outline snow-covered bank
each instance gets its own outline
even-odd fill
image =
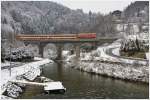
[[[120,48],[116,48],[112,50],[112,53],[115,55],[120,56],[120,51],[119,53]]]
[[[111,77],[123,79],[127,80],[136,81],[142,82],[149,83],[149,67],[147,65],[127,64],[111,62],[107,62],[107,58],[105,61],[81,61],[81,60],[77,63],[75,63],[75,60],[69,60],[66,64],[66,66],[70,67],[84,71],[97,74],[103,75]],[[70,57],[71,59],[75,57],[72,57],[74,56]]]
[[[47,59],[37,58],[36,56],[35,60],[39,60],[40,59],[40,61],[33,62],[20,66],[11,68],[11,77],[10,75],[10,71],[7,69],[5,69],[1,70],[1,76],[4,76],[2,77],[1,78],[1,94],[5,91],[8,86],[7,86],[8,84],[6,83],[10,83],[8,81],[12,80],[16,80],[18,76],[19,76],[23,75],[26,79],[31,80],[35,79],[39,74],[40,76],[40,66],[54,61]]]
[[[149,81],[149,73],[148,66],[134,65],[124,64],[114,63],[96,62],[80,62],[78,66],[75,66],[76,69],[78,69],[88,72],[92,72],[98,74],[104,75],[116,78],[131,80],[135,81],[139,81],[148,83]]]
[[[149,60],[149,56],[150,58],[149,53],[150,52],[145,53],[146,55],[146,59]]]
[[[109,55],[109,54],[105,52],[111,48],[119,48],[120,46],[120,44],[116,42],[108,46],[102,46],[97,48],[99,49],[90,52],[88,53],[81,53],[81,57],[78,63],[76,63],[75,59],[75,55],[71,55],[67,57],[66,62],[66,66],[73,67],[73,68],[85,71],[108,76],[112,77],[117,78],[128,80],[144,82],[149,83],[149,70],[148,61],[143,61],[139,59],[139,60],[123,58]],[[116,54],[116,51],[115,52]]]
[[[5,84],[7,81],[12,79],[16,76],[20,75],[29,71],[30,69],[35,68],[39,68],[39,66],[47,63],[54,62],[52,60],[46,59],[42,59],[42,60],[34,62],[29,63],[18,67],[11,68],[11,77],[9,74],[9,70],[7,69],[1,70],[1,76],[4,76],[2,77],[1,78],[1,84]]]

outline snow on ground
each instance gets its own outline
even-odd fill
[[[81,52],[80,55],[81,55],[80,58],[81,61],[84,60],[82,61],[87,60],[97,60],[104,61],[117,62],[131,64],[140,64],[145,65],[149,63],[145,60],[138,59],[132,58],[127,58],[119,56],[120,55],[119,50],[121,45],[120,41],[122,40],[120,39],[116,41],[109,45],[100,46],[96,49],[98,50],[94,50],[90,52],[86,53]],[[75,57],[75,55],[71,55],[70,56],[69,51],[63,51],[63,55],[66,59],[65,58],[66,62],[71,63],[72,61]],[[112,54],[107,54],[107,52],[106,51],[110,49],[112,49],[112,53],[115,55],[117,56],[110,55]],[[117,57],[118,56],[120,57]]]
[[[147,61],[144,61],[139,59],[139,60],[136,60],[136,59],[128,59],[128,58],[122,58],[122,57],[119,57],[119,58],[118,57],[115,57],[108,54],[106,54],[106,50],[110,49],[110,48],[119,48],[121,44],[118,43],[112,43],[111,45],[105,47],[100,47],[98,49],[101,52],[101,57],[104,57],[110,61],[112,61],[112,62],[121,62],[121,63],[135,64],[136,63],[136,64],[142,64],[142,65],[146,65],[147,64]],[[118,51],[115,51],[115,53]],[[118,49],[119,50],[119,49]],[[119,52],[119,51],[118,52]],[[113,52],[112,52],[113,53]],[[115,55],[115,54],[114,55]]]
[[[103,46],[98,47],[97,50],[93,50],[93,51],[86,53],[82,53],[81,51],[81,55],[79,63],[78,63],[74,60],[75,56],[76,55],[70,55],[66,57],[66,65],[73,68],[88,72],[96,73],[98,74],[105,75],[117,78],[126,79],[131,80],[144,82],[148,83],[148,75],[149,77],[148,69],[147,63],[146,61],[131,59],[115,56],[111,54],[108,53],[110,52],[105,52],[109,49],[116,48],[118,50],[114,51],[112,52],[115,53],[119,51],[120,45],[119,41],[116,41],[116,42],[109,45]],[[121,62],[119,63],[108,63],[110,62]],[[100,61],[108,61],[106,62],[98,62]],[[96,62],[93,61],[95,60]],[[91,61],[88,61],[89,60]],[[140,65],[141,64],[143,65]]]
[[[42,59],[39,61],[28,63],[24,65],[17,67],[11,68],[11,77],[10,75],[10,71],[7,69],[5,69],[1,70],[1,77],[2,75],[1,80],[1,91],[2,89],[1,94],[3,91],[3,85],[4,85],[10,80],[16,79],[14,78],[17,76],[23,74],[29,71],[30,70],[32,70],[32,68],[39,68],[39,66],[47,63],[54,62],[52,60],[39,58],[36,57],[35,59],[37,59],[35,60],[39,59],[37,60]]]
[[[147,52],[146,55],[146,59],[150,60],[149,59],[149,52]]]
[[[6,66],[10,66],[10,62],[4,62],[6,63],[1,63],[1,68]]]
[[[107,61],[117,62],[117,59],[107,54],[106,55],[106,51],[107,47],[100,47],[97,49],[98,53],[99,51],[101,55],[100,56],[100,60]]]
[[[35,57],[34,56],[34,60],[43,60],[43,58]]]
[[[119,55],[119,49],[121,45],[119,42],[120,41],[117,41],[107,46],[102,46],[98,47],[96,51],[93,51],[89,53],[81,53],[81,60],[98,60],[105,61],[118,62],[130,64],[139,64],[146,65],[147,63],[147,61],[139,60],[141,59],[135,60],[137,59],[131,59],[120,57],[118,59],[118,57],[107,54],[106,51],[109,49],[113,48],[115,49],[111,52],[115,55]],[[93,54],[92,53],[95,52],[95,53],[97,52],[96,56]]]
[[[4,100],[8,99],[12,99],[13,98],[3,95],[1,95],[1,99],[6,99]]]
[[[112,53],[115,55],[120,56],[120,51],[119,53],[120,48],[116,48],[112,50]]]
[[[70,54],[70,51],[66,50],[63,50],[62,52],[62,56],[66,56]]]
[[[64,50],[63,49],[62,54],[63,59],[67,59],[66,56],[67,58],[70,54],[70,51],[68,50]]]
[[[1,62],[1,69],[5,69],[10,66],[10,62],[8,61],[3,62],[5,63]],[[11,62],[11,64],[13,67],[20,66],[26,63],[20,62]]]

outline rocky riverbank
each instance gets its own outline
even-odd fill
[[[126,64],[110,62],[96,61],[91,61],[93,62],[87,61],[79,61],[78,64],[71,64],[71,62],[75,62],[76,61],[72,61],[66,64],[66,65],[73,68],[84,71],[88,72],[102,75],[111,77],[116,78],[127,80],[133,81],[137,81],[147,83],[149,83],[149,67],[144,65],[138,65]]]
[[[149,83],[149,71],[148,66],[135,65],[125,64],[118,63],[102,62],[86,62],[80,61],[78,65],[79,66],[74,66],[74,68],[88,72],[93,73],[94,73],[98,74],[112,77],[126,80],[137,81],[147,83]]]

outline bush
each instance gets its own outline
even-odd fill
[[[120,46],[121,51],[125,52],[134,51],[135,52],[136,51],[140,52],[147,51],[149,47],[145,45],[143,44],[145,43],[143,43],[137,39],[136,40],[132,40],[131,39],[127,40],[123,40],[121,43],[121,48]]]
[[[11,53],[9,52],[11,51],[7,51],[7,53],[5,57],[6,60],[17,61],[22,61],[26,60],[30,61],[28,60],[33,60],[34,57],[33,52],[28,50],[29,49],[23,48],[12,48]]]

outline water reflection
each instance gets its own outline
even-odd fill
[[[84,72],[70,68],[68,68],[64,66],[60,63],[53,63],[55,64],[50,64],[45,66],[43,70],[43,75],[52,79],[56,81],[62,81],[64,86],[68,89],[64,95],[60,94],[56,94],[44,95],[42,94],[31,97],[40,99],[39,98],[43,99],[50,98],[56,98],[54,99],[61,98],[100,98],[98,99],[103,98],[127,98],[125,99],[132,98],[136,99],[139,98],[148,98],[149,94],[149,88],[148,84],[141,84],[133,82],[128,82],[120,80],[118,80],[106,77],[103,77],[99,75],[95,75]]]
[[[62,62],[58,62],[57,65],[58,66],[57,69],[58,80],[62,81],[63,79],[62,80],[63,76],[63,68],[62,64],[63,66]]]

